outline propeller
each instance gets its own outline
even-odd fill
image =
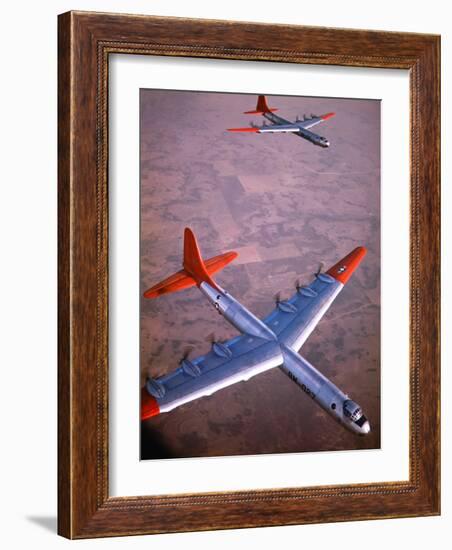
[[[212,347],[212,351],[218,356],[229,360],[232,356],[232,351],[228,348],[226,344],[216,339],[215,333],[210,333],[205,339],[210,342]]]
[[[295,121],[298,122],[300,122],[300,118],[298,114],[297,113]]]
[[[320,274],[320,272],[321,274],[323,270],[325,266],[325,265],[323,261],[322,260],[319,264],[317,271],[315,274],[316,276]]]
[[[308,118],[306,114],[304,114],[303,117],[304,120],[307,120]]]
[[[316,296],[317,296],[317,292],[313,290],[310,286],[306,286],[302,285],[299,279],[295,282],[295,284],[297,292],[306,297],[312,298]],[[320,267],[319,265],[319,273],[321,269],[323,264],[322,263]]]
[[[188,359],[189,354],[193,351],[193,347],[187,347],[184,351],[180,364],[184,372],[188,375],[192,377],[196,377],[201,374],[201,370],[199,366]]]
[[[274,297],[276,304],[277,308],[282,311],[286,313],[296,313],[297,309],[297,307],[286,300],[281,300],[281,294],[279,291]]]
[[[195,348],[192,346],[187,346],[183,351],[182,356],[180,362],[181,363],[189,358],[189,356],[193,350]]]

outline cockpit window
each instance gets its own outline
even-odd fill
[[[354,422],[356,422],[363,417],[363,413],[361,408],[354,402],[351,400],[347,400],[344,402],[343,409],[344,415],[348,418],[349,418]]]
[[[367,420],[366,416],[363,413],[362,415],[356,422],[357,425],[361,428],[363,425]]]

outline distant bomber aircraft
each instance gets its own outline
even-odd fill
[[[274,114],[278,109],[268,107],[265,96],[259,95],[255,111],[247,111],[243,114],[259,114],[272,123],[269,126],[266,122],[261,126],[257,126],[253,124],[249,127],[235,128],[228,129],[228,131],[235,132],[268,133],[292,133],[309,141],[315,145],[326,148],[331,144],[326,138],[308,130],[312,127],[334,116],[333,112],[324,114],[319,116],[312,114],[308,118],[305,114],[302,121],[298,116],[294,122],[288,121]]]
[[[307,286],[297,285],[296,293],[288,300],[281,301],[278,297],[274,311],[261,321],[214,281],[211,276],[223,268],[237,257],[237,252],[228,252],[203,261],[194,233],[187,227],[184,234],[183,269],[144,292],[145,298],[152,298],[191,287],[196,285],[220,314],[242,334],[224,342],[214,341],[208,354],[191,359],[183,357],[178,368],[168,374],[155,379],[148,379],[141,395],[141,420],[169,411],[201,397],[210,395],[223,388],[248,379],[271,368],[278,367],[321,407],[347,428],[357,434],[364,435],[370,433],[370,424],[359,405],[351,399],[298,353],[304,343],[362,260],[366,252],[364,247],[356,248],[325,273],[319,271],[314,280]]]

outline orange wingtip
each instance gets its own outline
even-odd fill
[[[357,247],[350,253],[328,270],[326,273],[334,278],[345,285],[355,270],[359,265],[366,254],[367,251],[365,247]]]
[[[336,113],[332,112],[331,112],[320,116],[320,117],[322,120],[326,120],[335,116]]]
[[[149,393],[144,386],[141,391],[141,413],[140,411],[141,420],[145,420],[154,416],[160,414],[160,409],[157,402],[155,398],[149,394]]]
[[[245,127],[243,128],[231,128],[227,129],[227,131],[234,132],[247,132],[258,133],[260,129],[256,128],[250,127]]]

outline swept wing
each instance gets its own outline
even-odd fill
[[[142,397],[148,401],[142,407],[142,420],[163,412],[167,412],[183,404],[215,392],[238,382],[247,380],[255,375],[282,364],[283,360],[279,344],[274,340],[271,341],[244,334],[222,343],[217,342],[213,344],[211,351],[194,359],[184,359],[180,366],[172,372],[159,378],[147,381],[146,388],[148,392],[143,392]]]
[[[319,273],[309,285],[299,288],[295,294],[288,300],[279,302],[273,312],[262,321],[275,333],[279,341],[294,350],[298,352],[304,343],[328,309],[366,253],[364,247],[358,247],[325,273]]]
[[[285,133],[295,133],[299,132],[300,128],[292,123],[285,124],[277,124],[257,126],[246,127],[238,128],[231,128],[227,131],[236,132],[264,133],[274,133],[278,132]]]
[[[302,121],[298,121],[297,124],[300,128],[307,129],[308,129],[336,115],[335,114],[334,112],[330,112],[332,113],[327,113],[319,116],[313,117],[307,119]]]

